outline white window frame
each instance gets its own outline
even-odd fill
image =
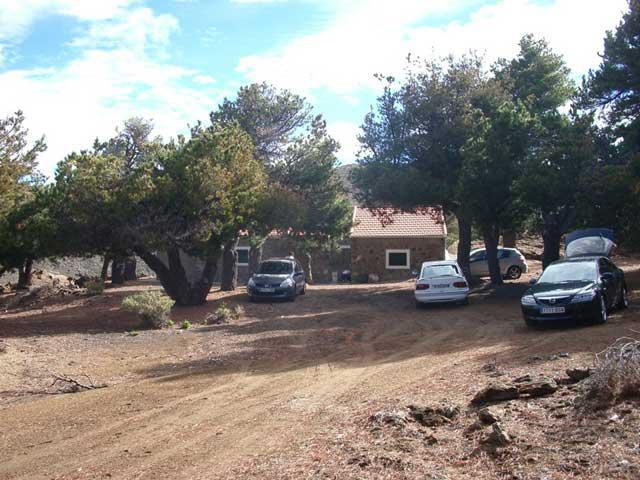
[[[248,260],[249,258],[251,248],[250,246],[240,246],[236,247],[236,249],[237,251],[242,250],[247,250]],[[241,263],[239,260],[237,263],[237,266],[249,266],[249,261],[246,263]]]
[[[409,270],[411,264],[410,253],[411,253],[410,249],[386,249],[385,253],[385,257],[386,269],[393,270],[397,269],[404,270]],[[389,255],[393,253],[402,253],[406,254],[407,263],[403,266],[397,266],[389,264]]]

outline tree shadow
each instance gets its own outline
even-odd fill
[[[158,365],[138,371],[145,377],[162,377],[158,381],[169,382],[188,377],[244,372],[256,375],[276,373],[328,365],[358,367],[404,361],[412,358],[441,356],[479,350],[472,354],[475,362],[487,362],[498,358],[516,368],[530,364],[532,356],[568,352],[572,354],[597,351],[634,322],[635,313],[631,311],[614,315],[610,324],[604,326],[582,325],[566,322],[539,329],[527,328],[521,317],[519,298],[528,287],[526,283],[512,283],[472,295],[469,306],[444,304],[416,310],[413,301],[413,291],[409,285],[381,285],[362,287],[327,286],[312,290],[304,300],[291,304],[250,304],[241,292],[225,297],[226,302],[246,306],[246,318],[239,322],[201,328],[191,333],[201,336],[216,335],[230,337],[234,347],[231,353]],[[589,335],[586,342],[582,335]]]

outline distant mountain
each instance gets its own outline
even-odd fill
[[[336,168],[336,171],[338,174],[346,192],[347,192],[349,198],[355,205],[355,195],[356,189],[351,180],[351,174],[357,166],[357,164],[344,164],[346,165],[341,165]]]

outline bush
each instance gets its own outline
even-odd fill
[[[205,323],[208,325],[227,323],[231,320],[237,320],[244,314],[244,310],[242,306],[238,305],[234,306],[233,308],[229,308],[225,303],[221,303],[216,310],[205,318]]]
[[[93,296],[100,295],[104,292],[105,286],[103,281],[99,279],[92,279],[85,282],[85,287],[88,295]]]
[[[184,320],[181,324],[181,329],[189,329],[191,327],[191,323],[187,320]]]
[[[136,293],[125,298],[122,303],[122,308],[127,311],[135,312],[140,316],[143,327],[160,328],[168,327],[170,320],[169,315],[171,307],[174,303],[172,299],[160,291],[145,291],[147,292]]]
[[[585,391],[578,403],[586,407],[593,409],[605,408],[624,398],[640,396],[640,341],[628,338],[620,338],[604,351],[596,355],[594,371],[587,382]]]

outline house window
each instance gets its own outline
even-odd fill
[[[388,249],[386,252],[386,269],[410,269],[410,249],[400,249],[396,250]]]
[[[241,246],[236,248],[237,254],[237,265],[240,266],[248,266],[249,264],[249,257],[250,247],[246,246]]]

